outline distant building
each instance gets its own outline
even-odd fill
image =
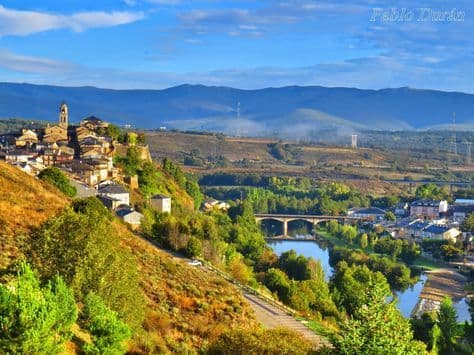
[[[202,209],[206,211],[211,211],[214,209],[222,210],[225,211],[229,209],[230,207],[230,205],[228,203],[211,198],[207,199],[206,199],[203,204]]]
[[[118,184],[110,184],[100,188],[99,187],[98,194],[102,196],[107,196],[111,198],[113,198],[120,201],[120,204],[130,205],[130,195],[128,191],[122,186]]]
[[[432,225],[431,223],[428,223],[421,220],[416,220],[409,224],[409,225],[405,226],[406,234],[407,235],[416,238],[423,238],[423,231],[428,227]]]
[[[150,202],[151,206],[157,211],[161,213],[171,213],[171,204],[172,206],[171,198],[168,196],[160,194],[158,194],[151,197]]]
[[[457,222],[462,223],[467,216],[472,213],[474,213],[474,205],[455,205],[453,208],[453,220]]]
[[[44,135],[42,141],[47,143],[68,142],[68,109],[66,104],[62,103],[60,107],[59,120],[59,124],[51,126],[48,124],[44,131]]]
[[[418,200],[411,203],[410,208],[410,216],[419,218],[430,219],[435,219],[439,218],[440,214],[448,212],[448,205],[447,201],[443,200]]]
[[[6,162],[12,164],[12,163],[23,162],[28,162],[29,160],[34,158],[38,156],[38,152],[34,151],[30,151],[25,149],[11,149],[13,150],[8,150],[4,152],[4,158]]]
[[[368,208],[354,208],[349,210],[348,212],[348,216],[365,219],[383,220],[385,216],[386,212],[385,210],[375,207],[370,207]]]
[[[15,145],[18,147],[31,147],[39,142],[37,133],[29,129],[22,129],[22,135],[15,139]]]
[[[432,239],[447,240],[456,241],[457,237],[462,234],[457,228],[445,226],[431,225],[423,229],[422,236],[424,238]]]
[[[100,128],[104,128],[108,127],[108,123],[99,118],[98,118],[94,116],[89,116],[81,121],[80,124],[81,127],[84,127],[91,131],[94,131]]]
[[[456,199],[454,203],[455,206],[474,206],[474,199]]]
[[[123,178],[124,182],[128,185],[131,190],[134,190],[139,188],[138,177],[137,175],[132,175],[134,176],[126,176]]]
[[[409,213],[409,204],[406,202],[399,202],[401,203],[397,203],[394,208],[394,214],[397,216],[407,216]]]
[[[121,209],[116,212],[116,215],[129,225],[132,230],[136,230],[140,228],[144,215],[132,209],[126,210],[128,209]]]
[[[69,174],[74,178],[90,186],[96,186],[100,182],[98,176],[95,172],[93,167],[78,160],[71,160],[73,161],[64,162],[60,164],[56,164],[56,166],[65,172]]]
[[[105,195],[98,195],[97,197],[104,205],[106,207],[110,210],[115,211],[118,207],[122,205],[122,201],[118,199]]]

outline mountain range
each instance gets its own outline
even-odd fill
[[[253,90],[197,85],[182,85],[160,90],[118,90],[89,87],[71,87],[10,83],[0,83],[0,117],[37,119],[57,121],[60,102],[64,101],[69,105],[70,121],[76,122],[85,117],[93,115],[116,124],[148,129],[163,127],[173,129],[214,131],[239,135],[308,138],[328,129],[343,134],[365,130],[402,130],[447,129],[451,127],[453,112],[456,112],[456,123],[459,130],[474,129],[474,94],[414,89],[406,87],[375,90],[348,88],[312,86],[294,86]]]

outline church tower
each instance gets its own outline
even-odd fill
[[[59,124],[60,127],[66,129],[67,131],[68,125],[68,108],[66,104],[67,103],[62,103],[60,107]]]

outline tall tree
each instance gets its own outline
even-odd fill
[[[397,308],[395,301],[391,301],[387,302],[387,287],[380,284],[369,278],[366,287],[366,302],[358,306],[350,317],[350,318],[342,322],[340,326],[341,330],[338,336],[334,338],[334,344],[338,350],[343,354],[409,354],[418,355],[427,353],[425,345],[421,342],[413,340],[413,334],[411,330],[409,322],[403,316]]]
[[[460,335],[460,328],[457,322],[457,314],[456,310],[453,306],[451,298],[445,298],[441,303],[440,308],[437,314],[438,318],[438,325],[441,331],[440,342],[439,347],[442,354],[454,354],[456,340]]]

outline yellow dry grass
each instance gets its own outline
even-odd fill
[[[20,235],[27,233],[33,228],[38,226],[48,218],[56,214],[68,204],[67,198],[55,188],[37,179],[6,163],[0,162],[0,226],[1,230],[0,239],[0,267],[5,267],[17,257],[18,249],[18,239]]]

